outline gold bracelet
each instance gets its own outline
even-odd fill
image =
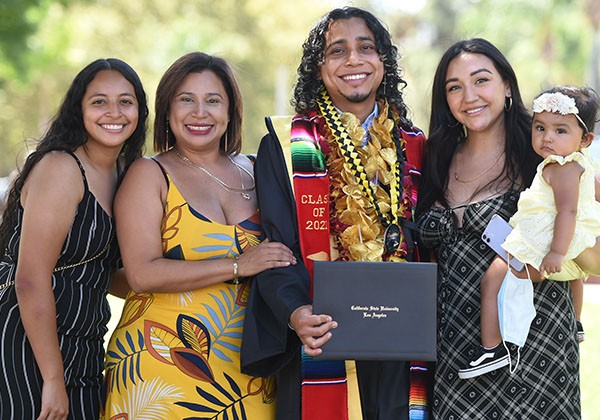
[[[233,283],[237,285],[238,283],[239,285],[238,268],[238,258],[239,257],[235,256],[233,258]]]

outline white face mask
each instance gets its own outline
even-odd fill
[[[523,279],[517,278],[509,268],[498,293],[498,313],[500,329],[503,342],[509,342],[515,344],[520,347],[523,347],[527,339],[531,323],[535,317],[536,313],[533,301],[533,285],[530,279]],[[520,356],[519,350],[516,364],[513,368],[511,363],[511,373],[517,368]]]

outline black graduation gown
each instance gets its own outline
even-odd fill
[[[255,376],[275,376],[277,381],[277,420],[301,420],[301,341],[288,324],[291,313],[299,306],[312,303],[309,295],[310,277],[301,257],[295,202],[282,147],[268,116],[266,122],[269,133],[261,141],[254,166],[256,184],[262,227],[269,240],[283,243],[292,250],[298,261],[296,265],[264,271],[255,277],[250,293],[246,313],[241,350],[241,369],[243,373]],[[356,364],[364,419],[402,420],[408,418],[409,362],[393,361],[363,361]]]
[[[261,141],[254,166],[257,194],[263,230],[270,241],[281,242],[293,251],[298,263],[287,267],[267,270],[255,276],[250,293],[246,313],[241,350],[241,369],[243,373],[255,376],[276,376],[278,387],[277,401],[278,407],[277,419],[300,420],[301,342],[296,334],[288,325],[290,315],[297,307],[312,303],[309,296],[310,278],[301,256],[295,203],[282,149],[269,118],[266,119],[269,132]]]

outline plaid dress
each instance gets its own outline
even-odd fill
[[[438,264],[438,356],[432,405],[435,420],[477,419],[572,420],[581,418],[579,380],[579,349],[576,338],[574,309],[568,282],[545,281],[534,284],[534,303],[537,311],[516,372],[511,375],[507,367],[469,380],[458,379],[457,371],[468,363],[480,345],[480,280],[495,254],[480,238],[487,223],[495,212],[507,220],[515,212],[519,192],[509,191],[501,195],[468,205],[463,216],[463,226],[458,229],[452,209],[432,208],[417,220],[421,245],[435,250]]]

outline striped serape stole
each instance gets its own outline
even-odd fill
[[[319,125],[316,120],[321,117],[315,112],[311,112],[307,117],[296,116],[292,119],[291,130],[291,162],[294,192],[298,217],[300,244],[304,262],[313,280],[314,260],[327,261],[331,259],[330,240],[329,194],[330,188],[325,156],[318,143],[319,135]],[[362,418],[355,365],[353,361],[334,360],[315,360],[302,352],[302,420],[353,420]],[[429,364],[424,362],[411,362],[410,373],[409,420],[429,420],[428,395],[431,368]],[[277,130],[280,141],[285,144],[286,134]],[[407,146],[407,154],[410,160],[411,152]]]
[[[410,370],[410,382],[409,405],[409,420],[429,420],[430,416],[429,415],[428,398],[431,373],[431,364],[426,362],[411,361]]]
[[[301,251],[312,281],[315,260],[330,261],[329,198],[329,180],[324,156],[317,143],[316,125],[313,120],[318,116],[313,115],[311,119],[296,117],[292,120],[291,133],[291,157],[293,172],[293,183],[298,219]],[[302,352],[302,420],[348,420],[348,392],[345,363],[343,360],[315,360]]]

